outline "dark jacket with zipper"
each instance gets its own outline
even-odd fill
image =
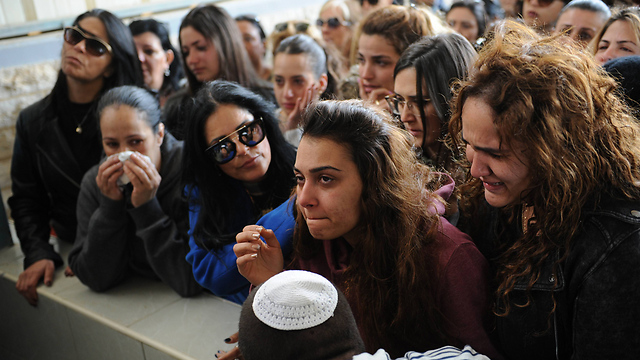
[[[495,334],[499,348],[508,359],[635,359],[640,345],[640,259],[640,202],[620,200],[604,197],[595,210],[585,210],[579,234],[573,239],[568,257],[556,266],[560,253],[552,254],[544,263],[539,276],[530,292],[531,302],[527,307],[516,306],[527,302],[525,280],[517,281],[509,299],[510,311],[506,317],[496,316]],[[491,233],[495,235],[497,222],[494,217],[486,229],[485,236],[473,237],[490,261],[495,260],[497,253],[496,249],[491,243]],[[497,214],[494,208],[490,213]],[[554,299],[556,308],[553,313]]]
[[[72,243],[75,239],[76,225],[76,203],[84,173],[74,156],[61,129],[58,113],[64,113],[64,109],[56,111],[51,94],[21,111],[16,124],[16,133],[11,167],[12,195],[8,201],[18,237],[25,257],[24,264],[25,269],[38,260],[47,259],[53,260],[57,267],[63,264],[62,259],[48,242],[52,226],[59,239]],[[82,136],[95,141],[96,145],[86,149],[88,156],[95,159],[96,164],[99,160],[102,153],[97,127],[92,125],[92,130],[83,132]],[[97,122],[95,114],[91,112],[86,122]]]

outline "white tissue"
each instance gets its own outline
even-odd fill
[[[131,151],[126,151],[113,155],[117,156],[120,161],[124,163],[125,161],[129,160],[130,156],[135,152]],[[124,173],[118,178],[117,183],[118,186],[122,186],[126,185],[130,183],[130,178],[129,180],[128,176]],[[151,163],[151,159],[147,156],[143,154],[138,154],[145,158]]]

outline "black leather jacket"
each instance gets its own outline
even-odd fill
[[[640,348],[640,240],[640,202],[624,201],[604,197],[597,209],[585,212],[581,231],[573,241],[569,255],[560,265],[556,272],[557,280],[553,274],[553,265],[559,258],[559,254],[552,255],[544,265],[539,278],[531,292],[532,304],[523,308],[514,305],[526,303],[526,281],[518,282],[510,298],[511,309],[507,317],[496,317],[495,337],[500,350],[509,359],[635,359]],[[473,240],[483,243],[478,248],[487,251],[488,259],[495,258],[496,254],[487,243],[488,237],[479,236]],[[495,231],[496,220],[487,230]],[[556,311],[551,313],[555,297]]]
[[[24,264],[25,268],[42,259],[52,259],[58,267],[64,262],[49,243],[50,225],[54,229],[60,239],[70,242],[74,242],[76,229],[76,204],[83,173],[73,154],[59,125],[59,119],[53,102],[51,94],[21,111],[17,120],[15,141],[11,166],[12,196],[8,201],[22,250],[25,255]],[[97,132],[82,134],[88,137],[95,136],[99,146],[86,150],[96,153],[91,155],[98,162],[102,153]],[[90,114],[86,121],[97,121],[94,114]]]

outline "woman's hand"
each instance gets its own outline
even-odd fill
[[[117,183],[118,178],[124,173],[122,162],[118,158],[118,156],[111,156],[99,166],[98,173],[96,177],[96,183],[102,194],[106,197],[115,201],[119,201],[123,199],[123,194]]]
[[[220,350],[215,356],[218,360],[244,360],[244,359],[237,345],[234,348],[228,351],[224,351]],[[234,333],[228,338],[223,341],[228,344],[238,343],[238,333]]]
[[[282,251],[279,243],[273,231],[257,225],[249,225],[244,227],[243,231],[236,236],[237,244],[232,248],[237,257],[236,262],[240,273],[255,286],[262,284],[266,280],[282,271],[284,263]],[[260,236],[264,238],[265,242],[260,240]]]
[[[285,125],[285,131],[296,129],[300,123],[302,114],[306,108],[313,100],[317,98],[318,94],[318,88],[315,84],[311,84],[305,91],[303,96],[296,99],[296,103],[293,109],[289,114],[287,121]]]
[[[361,99],[365,101],[366,105],[380,110],[385,110],[392,114],[392,109],[389,108],[388,104],[385,99],[386,96],[392,96],[393,92],[385,88],[379,88],[375,89],[368,94],[366,93],[361,79],[358,79],[359,92]]]
[[[124,172],[129,178],[133,187],[133,190],[131,196],[131,202],[134,207],[138,207],[153,199],[156,195],[157,190],[161,182],[161,177],[156,168],[148,159],[136,152],[134,152],[127,161],[124,162]]]

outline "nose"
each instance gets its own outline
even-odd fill
[[[469,146],[467,146],[466,156],[471,165],[470,174],[475,178],[479,178],[490,175],[491,171],[483,155],[476,152]]]
[[[600,55],[600,57],[602,60],[602,64],[603,64],[615,58],[615,51],[613,48],[613,46],[610,46],[605,52]]]
[[[86,52],[86,41],[87,40],[83,39],[75,45],[74,48],[78,51],[83,53]]]
[[[292,98],[294,95],[293,91],[291,87],[287,81],[284,86],[284,96],[287,98]]]
[[[239,157],[247,154],[249,150],[249,147],[246,145],[240,142],[238,138],[237,137],[234,141],[236,149],[236,156]]]
[[[416,117],[411,110],[410,110],[408,106],[404,106],[404,107],[400,114],[401,121],[404,123],[411,123],[416,121],[417,119]]]
[[[361,65],[361,75],[360,73],[361,78],[366,79],[372,79],[373,77],[373,73],[372,68],[369,63],[370,62],[365,62],[365,63]]]
[[[314,194],[313,188],[311,184],[303,183],[298,185],[296,193],[297,195],[297,204],[303,208],[308,208],[317,205],[317,200]]]
[[[143,51],[138,51],[138,57],[140,62],[143,63],[145,62],[145,56]]]

